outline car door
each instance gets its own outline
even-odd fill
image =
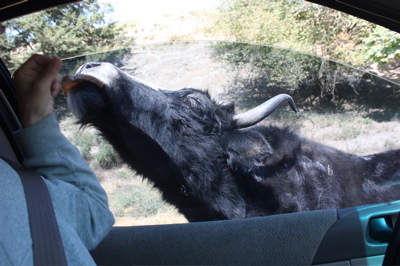
[[[337,210],[324,210],[245,219],[183,224],[125,227],[115,227],[107,237],[91,254],[99,265],[156,264],[221,264],[226,265],[241,264],[286,265],[321,265],[333,263],[337,265],[381,265],[392,230],[394,221],[398,216],[400,201]]]
[[[263,217],[218,221],[146,226],[124,226],[114,227],[110,233],[98,247],[91,252],[97,264],[102,265],[154,264],[254,264],[277,265],[301,265],[312,264],[319,265],[333,263],[340,265],[354,265],[381,264],[400,209],[400,202],[396,201],[336,210],[332,209],[274,215]]]

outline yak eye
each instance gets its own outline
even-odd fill
[[[189,106],[192,111],[201,116],[204,116],[205,113],[204,110],[203,102],[199,98],[194,95],[189,95],[185,98],[184,102]]]
[[[201,102],[199,98],[193,95],[189,95],[185,98],[187,99],[187,103],[192,106],[202,105],[201,104]]]

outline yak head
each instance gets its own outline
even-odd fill
[[[288,102],[293,110],[297,111],[291,97],[285,94],[278,95],[257,107],[244,113],[236,114],[233,104],[222,104],[214,102],[207,92],[188,88],[175,91],[160,89],[144,82],[124,72],[112,64],[93,62],[81,66],[74,75],[68,75],[63,78],[63,90],[68,96],[69,105],[81,125],[91,125],[97,128],[101,133],[114,147],[125,161],[136,170],[151,180],[163,193],[165,198],[182,210],[177,201],[182,203],[182,199],[177,199],[177,194],[192,195],[191,200],[184,200],[188,205],[209,206],[214,204],[205,204],[204,201],[219,199],[221,206],[232,204],[234,213],[241,203],[238,197],[221,198],[221,190],[228,191],[233,195],[239,193],[232,173],[246,167],[242,164],[261,165],[263,158],[272,152],[267,140],[256,131],[249,131],[243,129],[256,124],[270,114],[283,102]],[[215,214],[221,210],[213,210]],[[220,218],[227,217],[221,214]]]
[[[78,69],[75,75],[68,75],[63,78],[63,92],[69,96],[69,104],[72,111],[82,124],[91,124],[95,126],[98,119],[103,120],[104,115],[109,114],[120,115],[124,114],[131,115],[133,110],[141,112],[149,112],[163,116],[174,115],[170,111],[179,115],[182,111],[187,114],[192,113],[195,120],[200,119],[199,123],[206,123],[201,128],[209,130],[207,123],[217,123],[219,127],[224,126],[231,128],[245,128],[256,124],[268,116],[283,102],[288,102],[293,110],[297,112],[296,106],[289,95],[281,94],[244,113],[234,114],[233,105],[220,105],[214,102],[206,92],[193,89],[183,89],[179,91],[162,90],[136,78],[124,72],[110,63],[93,62],[85,64]],[[173,116],[171,120],[166,118],[165,122],[173,122]],[[186,122],[192,124],[194,122]]]

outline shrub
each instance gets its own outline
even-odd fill
[[[109,169],[113,167],[117,166],[117,155],[114,149],[107,143],[102,139],[98,137],[99,141],[99,148],[98,152],[94,154],[94,159],[99,163],[100,167],[104,168],[105,169]]]

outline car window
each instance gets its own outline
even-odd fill
[[[126,72],[161,89],[178,90],[185,88],[193,88],[208,92],[215,101],[226,103],[234,102],[236,112],[243,112],[259,105],[278,94],[290,94],[299,110],[298,114],[283,105],[258,125],[285,127],[289,125],[305,137],[354,155],[364,156],[400,148],[399,124],[400,76],[396,74],[397,59],[396,48],[384,46],[383,40],[377,39],[380,34],[394,39],[399,38],[397,33],[388,32],[337,12],[324,9],[325,19],[331,25],[323,24],[332,30],[327,32],[318,26],[321,18],[315,14],[323,11],[320,7],[309,4],[306,8],[303,1],[258,1],[266,7],[263,12],[245,1],[226,1],[211,11],[226,15],[215,22],[216,27],[211,29],[206,14],[193,12],[177,17],[165,15],[161,21],[182,21],[190,24],[196,17],[206,25],[201,40],[195,40],[193,32],[182,34],[172,33],[161,42],[157,42],[163,28],[174,26],[154,22],[147,28],[138,22],[123,23],[118,26],[124,27],[129,36],[137,37],[142,43],[137,45],[133,42],[125,47],[108,49],[94,53],[86,53],[82,50],[67,55],[63,60],[62,75],[73,75],[82,64],[89,62],[109,62]],[[69,109],[67,97],[61,93],[56,100],[56,109],[62,131],[79,150],[84,158],[96,174],[108,194],[110,207],[116,218],[116,226],[150,224],[184,223],[188,220],[171,204],[166,203],[158,189],[144,177],[135,173],[94,127],[80,127]],[[289,42],[284,37],[297,29],[299,40],[308,38],[316,44],[309,48],[307,42]],[[292,15],[285,18],[287,24],[283,24],[280,17],[285,9]],[[368,60],[358,55],[361,50],[358,46],[362,42],[366,48],[363,54]],[[259,19],[247,20],[246,12]],[[282,34],[276,34],[272,30],[281,30]],[[246,25],[255,30],[249,33]],[[322,35],[326,45],[320,43]],[[263,23],[270,18],[270,24]],[[354,197],[360,196],[356,190]],[[357,27],[358,31],[349,31]],[[347,23],[345,27],[339,23]],[[272,41],[269,36],[276,37]]]

